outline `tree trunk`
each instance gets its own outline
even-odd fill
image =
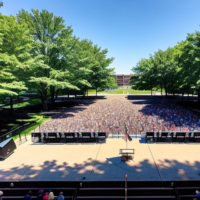
[[[96,88],[96,97],[97,95],[97,86]]]
[[[56,98],[54,99],[57,99],[58,95],[59,89],[57,89],[56,94]]]
[[[10,112],[12,116],[13,114],[13,98],[14,97],[10,96]]]
[[[17,101],[21,101],[20,100],[19,96],[20,98],[19,93],[19,92],[16,93],[18,93],[17,100]]]
[[[188,102],[189,100],[189,94],[190,88],[188,88]]]
[[[47,89],[45,89],[44,92],[44,102],[43,107],[44,111],[48,110],[47,101]]]
[[[151,88],[151,97],[152,95],[152,86]]]
[[[162,95],[162,83],[161,85],[161,97]]]
[[[69,100],[69,89],[68,91],[68,102]]]
[[[167,86],[166,85],[164,87],[165,91],[165,95],[167,98]]]
[[[182,102],[183,100],[184,90],[182,88]]]
[[[51,90],[51,104],[54,104],[55,102],[54,96],[55,94],[55,87],[51,87],[50,92]]]
[[[42,107],[43,109],[44,101],[44,96],[41,94]]]

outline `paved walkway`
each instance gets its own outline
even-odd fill
[[[18,147],[12,155],[5,160],[0,162],[0,181],[13,180],[40,181],[58,181],[62,180],[69,181],[78,181],[85,177],[85,181],[112,181],[114,180],[123,181],[126,174],[128,175],[128,179],[133,181],[152,180],[158,181],[163,180],[200,180],[200,163],[199,159],[200,145],[192,144],[145,144],[142,139],[133,139],[132,142],[128,142],[128,148],[134,148],[136,153],[134,157],[134,160],[126,163],[120,163],[119,149],[126,148],[126,143],[122,138],[114,139],[108,138],[106,144],[80,144],[72,145],[62,144],[34,145],[31,141],[31,137],[28,135],[28,141]]]

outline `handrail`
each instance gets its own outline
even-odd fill
[[[0,136],[0,138],[6,135],[11,133],[16,130],[23,127],[24,126],[29,124],[31,123],[27,123],[23,125],[19,127],[18,127],[15,129],[14,129],[11,131],[5,134]]]
[[[77,198],[78,189],[80,188],[76,188],[74,192],[73,199],[74,200],[78,199]]]
[[[127,200],[127,175],[126,173],[125,180],[125,200]]]

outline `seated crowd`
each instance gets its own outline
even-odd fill
[[[123,134],[125,131],[125,127],[126,125],[129,134],[137,134],[142,132],[153,131],[200,131],[200,118],[190,111],[178,105],[177,105],[166,99],[155,99],[145,102],[141,101],[131,101],[127,100],[124,96],[107,96],[106,99],[97,100],[91,104],[86,101],[78,105],[60,113],[54,115],[51,120],[45,122],[41,127],[41,132],[52,132],[56,131],[61,132],[106,132],[109,134],[117,134],[115,133]]]
[[[52,200],[63,200],[65,199],[63,195],[63,192],[61,192],[60,191],[59,196],[54,196],[54,193],[52,191],[46,192],[42,189],[38,192],[38,198],[36,199],[41,200],[45,200],[43,199]],[[24,199],[31,199],[32,193],[32,191],[30,190],[27,195],[24,196]]]

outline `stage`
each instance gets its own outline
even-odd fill
[[[146,144],[143,139],[134,139],[130,142],[128,142],[128,148],[135,149],[134,161],[129,161],[125,163],[121,163],[121,158],[118,150],[126,148],[126,142],[121,138],[108,138],[104,144],[33,144],[29,135],[28,137],[28,141],[18,146],[14,153],[7,158],[6,160],[0,161],[0,181],[124,181],[126,173],[128,177],[128,181],[163,181],[196,180],[200,180],[200,163],[199,159],[200,145],[191,143],[187,144],[162,144]]]

